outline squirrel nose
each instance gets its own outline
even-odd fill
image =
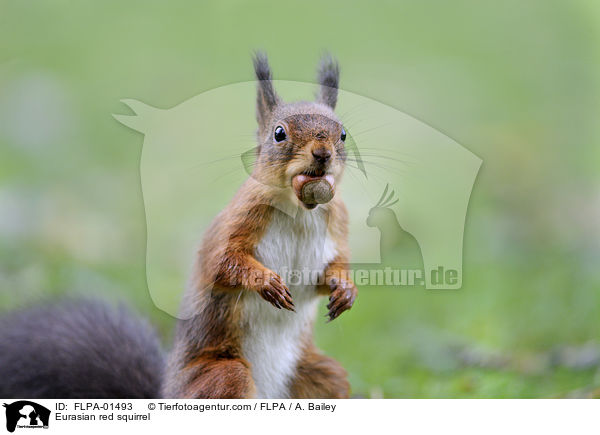
[[[312,153],[314,157],[317,162],[323,164],[327,162],[330,158],[331,156],[331,152],[329,149],[325,148],[318,148],[314,150],[312,150]]]

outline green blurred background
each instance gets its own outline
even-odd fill
[[[356,397],[594,397],[600,395],[600,275],[598,271],[600,255],[600,124],[600,4],[594,1],[518,1],[248,2],[60,1],[1,1],[0,6],[0,309],[7,310],[65,294],[95,295],[113,301],[127,301],[152,318],[169,346],[174,320],[154,307],[148,295],[145,274],[145,222],[139,175],[142,136],[113,120],[111,113],[129,113],[118,100],[132,97],[165,109],[214,87],[253,79],[250,56],[255,48],[267,50],[277,79],[312,81],[317,57],[326,49],[337,55],[342,67],[342,87],[404,111],[455,139],[484,160],[473,191],[465,231],[463,289],[457,290],[363,288],[352,312],[327,325],[319,321],[316,335],[320,347],[343,363],[349,372]]]

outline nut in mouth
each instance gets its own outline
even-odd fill
[[[324,204],[330,201],[333,197],[335,193],[335,181],[333,175],[314,175],[305,173],[301,173],[292,178],[292,186],[295,194],[302,204],[308,209],[313,209],[319,204]]]

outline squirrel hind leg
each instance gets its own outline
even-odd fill
[[[193,361],[180,373],[186,380],[178,396],[183,398],[216,399],[251,398],[255,397],[255,386],[251,374],[249,363],[241,358],[228,358],[224,359],[217,356],[201,356]]]
[[[325,398],[334,399],[349,398],[350,391],[350,387],[345,369],[334,359],[321,354],[314,346],[310,346],[303,354],[298,363],[296,374],[291,384],[290,393],[290,398],[305,399]]]

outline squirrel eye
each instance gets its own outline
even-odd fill
[[[274,138],[276,142],[280,142],[286,139],[286,134],[284,128],[281,126],[277,126],[275,129],[274,134]]]
[[[346,137],[346,132],[344,128],[342,128],[341,135],[341,141],[345,141]]]

